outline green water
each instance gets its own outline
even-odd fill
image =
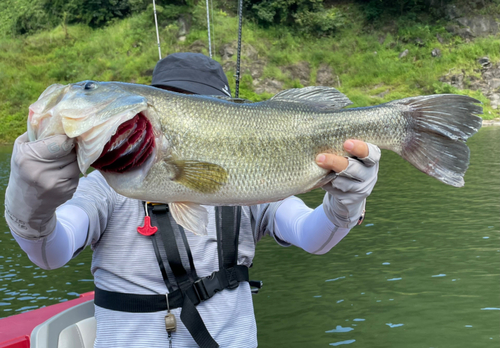
[[[295,247],[281,248],[269,237],[258,244],[251,278],[264,280],[264,287],[254,299],[261,347],[327,347],[331,346],[368,347],[496,347],[500,344],[500,127],[484,128],[469,141],[471,152],[471,165],[465,177],[466,185],[460,189],[447,186],[419,172],[391,152],[383,152],[379,181],[368,201],[365,223],[351,231],[349,235],[328,254],[320,256],[310,255]],[[45,271],[33,266],[11,237],[5,223],[0,224],[0,318],[74,298],[79,294],[94,289],[90,272],[91,253],[87,250],[61,270]],[[2,200],[8,177],[10,148],[0,148],[0,186]],[[324,194],[320,191],[314,191],[301,197],[311,206],[319,205]]]

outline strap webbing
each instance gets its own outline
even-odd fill
[[[241,207],[215,207],[219,265],[219,271],[215,272],[210,277],[199,278],[196,273],[192,255],[183,227],[176,224],[170,213],[166,204],[161,204],[147,207],[153,225],[157,226],[159,230],[159,237],[153,235],[151,238],[161,273],[168,290],[169,309],[182,307],[180,318],[198,345],[204,348],[215,348],[220,347],[208,331],[196,307],[199,303],[212,297],[215,293],[224,289],[235,289],[241,281],[248,281],[248,268],[244,266],[237,266],[239,233],[241,218]],[[95,294],[95,304],[108,309],[129,312],[150,312],[167,310],[166,296],[162,295],[144,295],[126,294],[106,291],[96,287]],[[168,263],[179,288],[174,291],[170,283],[164,261],[160,252],[157,238],[161,239]],[[187,272],[183,264],[179,249],[180,242],[184,245],[190,268]]]
[[[163,261],[158,245],[157,238],[155,235],[151,236],[151,237],[155,253],[164,282],[169,292],[170,293],[174,291],[168,279],[167,273]]]
[[[195,306],[190,299],[189,296],[184,296],[184,300],[180,316],[181,320],[184,324],[199,347],[206,348],[218,348],[219,346],[217,342],[213,339],[205,325],[200,315]]]
[[[215,207],[217,237],[218,241],[219,269],[232,267],[237,264],[239,234],[241,218],[241,207],[239,206],[233,207],[229,206]]]
[[[158,212],[152,215],[152,220],[153,224],[157,225],[161,236],[166,253],[168,262],[179,286],[179,287],[184,288],[188,286],[192,282],[189,278],[188,272],[186,270],[183,266],[174,230],[173,229],[169,212],[166,208],[164,211]],[[153,213],[153,209],[148,208]]]
[[[176,279],[178,285],[183,293],[183,302],[180,318],[198,345],[206,348],[218,347],[217,343],[210,335],[190,296],[184,293],[191,289],[198,279],[189,245],[182,226],[177,225],[184,245],[187,253],[190,266],[190,273],[187,272],[182,263],[176,236],[172,223],[174,220],[172,219],[167,205],[155,205],[151,210],[153,222],[158,224],[159,232],[161,236],[166,253],[168,262]],[[219,277],[221,278],[222,288],[233,288],[237,287],[239,283],[233,279],[233,269],[228,269],[236,265],[241,211],[241,207],[216,207],[216,216],[219,259]]]
[[[249,281],[248,267],[242,265],[238,265],[231,269],[222,271],[218,271],[207,277],[204,277],[195,282],[185,291],[178,289],[168,294],[170,309],[178,308],[182,306],[184,301],[184,297],[189,297],[191,301],[195,306],[202,302],[207,300],[218,292],[244,281]],[[95,304],[103,308],[117,311],[130,312],[154,312],[167,310],[166,295],[143,295],[113,292],[108,291],[95,287]]]
[[[174,290],[168,279],[168,277],[164,262],[158,245],[158,241],[157,240],[158,236],[159,235],[155,234],[151,236],[151,238],[156,258],[165,284],[169,292],[170,293],[174,291]],[[145,208],[145,215],[150,215],[149,211],[147,211],[148,207],[149,206],[145,203],[147,202],[142,202],[142,204]]]

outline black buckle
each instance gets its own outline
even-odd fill
[[[220,282],[217,276],[217,272],[213,272],[210,276],[201,278],[195,281],[193,284],[194,291],[197,297],[200,302],[205,301],[210,298],[219,291],[223,290],[223,287]]]
[[[251,288],[251,293],[254,294],[258,294],[259,291],[262,287],[263,286],[263,282],[262,281],[254,280],[249,280],[249,284]]]
[[[228,285],[227,288],[230,289],[234,289],[238,287],[239,285],[239,283],[235,276],[233,278],[233,274],[235,275],[235,271],[236,272],[234,268],[230,268],[228,269],[224,269],[224,274],[227,280]]]
[[[168,205],[166,204],[154,204],[156,205],[152,205],[152,212],[156,214],[163,214],[167,212],[168,210]]]
[[[203,283],[203,278],[200,278],[194,282],[192,288],[193,286],[194,292],[199,302],[202,302],[208,299],[209,297],[206,289]]]

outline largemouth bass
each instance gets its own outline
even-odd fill
[[[479,101],[467,96],[455,95],[433,95],[408,98],[370,107],[342,109],[352,102],[336,89],[327,87],[310,87],[286,90],[263,102],[253,103],[239,103],[215,97],[181,94],[143,85],[115,82],[83,81],[75,84],[50,86],[30,108],[28,126],[30,141],[62,133],[76,139],[78,163],[83,174],[92,166],[99,170],[113,189],[122,195],[146,201],[168,203],[176,221],[195,233],[204,233],[208,219],[206,211],[201,205],[247,205],[275,201],[322,186],[333,178],[334,174],[316,165],[315,156],[322,152],[345,155],[342,146],[344,141],[350,138],[366,141],[397,153],[423,172],[447,184],[458,187],[465,185],[463,178],[469,163],[469,149],[464,142],[481,128]]]

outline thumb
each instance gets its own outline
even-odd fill
[[[362,141],[353,139],[350,139],[344,142],[344,149],[352,155],[358,158],[364,158],[368,156],[369,154],[369,149],[367,143],[366,143]]]

